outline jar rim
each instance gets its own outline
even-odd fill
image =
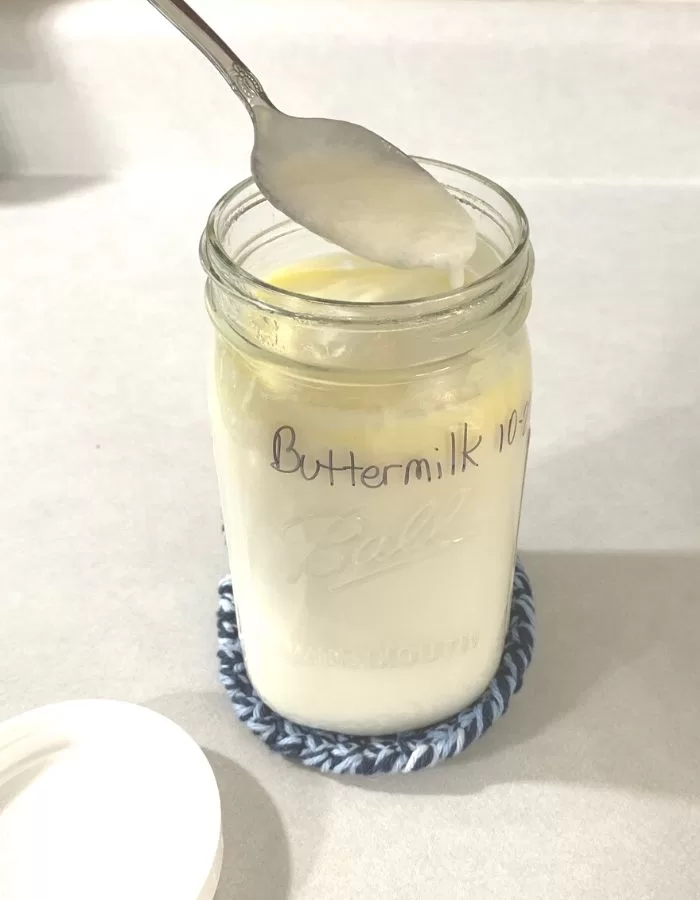
[[[224,212],[235,199],[249,189],[256,186],[253,177],[248,177],[230,188],[216,203],[209,214],[200,244],[200,257],[205,271],[225,289],[245,289],[249,298],[262,291],[268,297],[278,297],[282,308],[290,301],[302,302],[310,310],[317,310],[322,317],[332,307],[336,314],[357,310],[358,302],[351,300],[339,300],[306,294],[277,286],[253,274],[225,251],[221,228]],[[457,165],[426,157],[414,156],[414,160],[420,164],[468,178],[497,194],[507,205],[517,222],[516,239],[511,251],[496,267],[467,285],[431,295],[398,300],[377,300],[363,301],[361,305],[365,314],[395,312],[408,313],[427,304],[459,301],[461,306],[469,305],[468,295],[476,300],[489,293],[491,286],[497,286],[508,272],[516,266],[529,247],[530,229],[527,217],[522,207],[512,194],[496,182],[481,174]],[[266,301],[260,305],[273,308]]]

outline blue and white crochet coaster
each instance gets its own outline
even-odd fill
[[[332,774],[372,775],[382,773],[407,773],[429,767],[460,753],[483,734],[508,708],[511,698],[521,687],[524,674],[532,658],[534,642],[534,603],[530,582],[519,560],[515,570],[510,621],[504,652],[498,671],[480,698],[460,712],[444,721],[428,727],[378,737],[357,737],[302,726],[284,718],[272,710],[257,694],[246,673],[238,631],[230,575],[219,583],[218,625],[220,677],[238,716],[270,749],[310,767]]]

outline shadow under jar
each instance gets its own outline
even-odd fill
[[[335,249],[273,209],[249,179],[226,193],[211,213],[200,247],[208,278],[205,298],[216,331],[209,386],[215,456],[239,623],[247,672],[260,696],[275,710],[298,723],[354,734],[382,734],[433,723],[462,709],[482,693],[501,661],[508,619],[529,432],[531,365],[525,321],[529,307],[533,260],[526,217],[517,202],[501,187],[478,175],[441,162],[418,160],[470,210],[480,238],[463,287],[404,300],[326,299],[273,285],[275,271],[303,263],[313,269],[314,259]]]

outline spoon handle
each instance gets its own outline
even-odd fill
[[[272,106],[262,86],[256,77],[243,62],[198,14],[183,0],[149,0],[150,3],[202,52],[219,71],[248,110],[252,117],[254,108],[261,105]]]

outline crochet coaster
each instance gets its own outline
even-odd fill
[[[219,585],[218,623],[220,679],[232,702],[237,715],[270,749],[326,773],[338,774],[371,775],[382,773],[407,773],[432,766],[460,753],[483,734],[507,709],[512,697],[521,687],[524,673],[532,658],[534,642],[534,603],[530,582],[519,560],[515,569],[510,620],[503,657],[494,677],[482,695],[464,710],[437,724],[391,735],[358,737],[303,726],[286,719],[275,712],[258,696],[246,673],[236,619],[231,577],[224,578]]]

